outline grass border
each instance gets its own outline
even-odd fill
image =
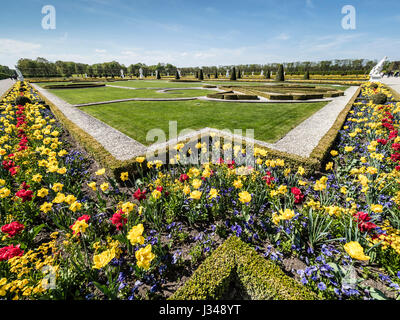
[[[298,281],[286,275],[279,266],[264,258],[251,247],[235,236],[231,236],[212,253],[197,269],[194,273],[168,300],[218,300],[223,298],[231,283],[235,281],[239,283],[241,287],[252,300],[318,300],[318,296],[313,292],[299,283]]]

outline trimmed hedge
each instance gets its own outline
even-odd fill
[[[79,82],[75,83],[69,84],[65,84],[47,85],[43,87],[46,89],[69,89],[84,88],[101,87],[105,86],[105,83],[86,83]]]
[[[199,80],[183,79],[170,79],[172,80],[168,80],[168,82],[202,82]]]
[[[209,98],[219,99],[230,100],[258,100],[258,96],[257,95],[241,94],[236,94],[232,91],[224,91],[226,92],[221,92],[209,94],[206,96]]]
[[[245,293],[253,300],[317,300],[318,296],[295,280],[286,275],[277,265],[259,255],[255,250],[235,236],[229,238],[208,257],[193,274],[190,279],[169,298],[169,300],[216,300],[223,299],[230,285],[233,281],[237,282]]]

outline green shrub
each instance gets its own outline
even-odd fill
[[[234,66],[232,69],[232,71],[230,76],[230,80],[233,81],[237,80],[236,74],[236,70]]]
[[[284,68],[282,64],[280,64],[278,68],[278,70],[276,76],[276,81],[285,81],[284,74]]]
[[[378,88],[378,84],[376,83],[371,83],[369,86],[374,89],[377,89]]]
[[[179,72],[177,71],[176,70],[175,79],[177,80],[181,79],[180,78]]]
[[[239,68],[237,74],[237,79],[241,79],[241,72]]]
[[[18,105],[24,106],[27,103],[31,103],[31,100],[25,96],[18,96],[15,100],[15,104]]]
[[[372,96],[372,100],[374,104],[385,104],[387,101],[387,97],[386,95],[382,93],[377,93],[379,94],[376,94]]]
[[[200,80],[204,80],[203,70],[201,69],[200,68],[198,79]]]
[[[303,78],[305,80],[309,80],[310,78],[310,76],[309,71],[306,71]]]
[[[267,69],[265,74],[265,78],[268,79],[272,78],[271,77],[271,71],[268,69]]]
[[[247,296],[254,300],[317,300],[318,296],[295,280],[284,274],[280,267],[262,257],[255,250],[235,236],[233,236],[228,239],[209,256],[194,273],[190,279],[169,298],[169,300],[215,300],[224,299],[231,283],[234,282],[238,283]]]

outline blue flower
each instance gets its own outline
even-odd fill
[[[317,285],[317,286],[319,290],[323,291],[326,290],[327,287],[326,287],[325,283],[321,282]]]

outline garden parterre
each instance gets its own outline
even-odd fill
[[[398,134],[400,106],[390,102],[391,94],[384,86],[373,84],[364,84],[360,96],[366,100],[355,103],[339,135],[337,144],[325,166],[325,171],[306,177],[302,167],[291,169],[280,159],[271,160],[264,149],[254,148],[255,167],[244,167],[229,159],[190,166],[179,164],[185,144],[178,144],[175,165],[167,166],[161,162],[146,162],[145,157],[137,157],[137,172],[123,172],[117,181],[114,177],[106,177],[104,169],[95,170],[87,156],[76,151],[64,140],[64,130],[27,83],[18,82],[0,104],[0,158],[0,223],[1,229],[0,252],[0,297],[6,299],[108,299],[151,299],[168,297],[223,240],[233,235],[254,247],[257,252],[273,262],[324,299],[369,299],[398,298],[400,290],[400,187],[400,138]],[[377,93],[385,93],[390,101],[384,105],[374,105],[368,98]],[[205,153],[210,147],[233,148],[227,144],[210,146],[199,143],[194,147]],[[284,269],[287,259],[297,260],[297,270]],[[14,101],[21,94],[32,102],[15,106]],[[233,149],[235,155],[246,155],[241,147]]]

